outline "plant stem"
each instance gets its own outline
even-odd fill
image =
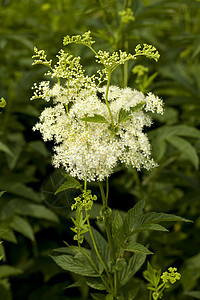
[[[78,240],[78,245],[81,251],[90,261],[94,267],[97,272],[98,272],[100,276],[102,281],[106,288],[109,293],[113,293],[112,292],[110,288],[107,284],[107,283],[103,277],[100,273],[94,262],[90,256],[85,252],[81,246],[79,241]]]
[[[110,222],[106,216],[105,219],[105,227],[108,241],[111,253],[111,256],[112,260],[115,260],[115,254],[114,247],[111,234],[110,227]],[[99,184],[102,200],[103,204],[103,208],[109,207],[107,206],[108,194],[108,179],[107,181],[107,188],[106,195],[105,197],[105,193],[101,182],[99,182]]]
[[[88,214],[87,209],[86,212],[87,222],[90,234],[94,247],[95,250],[98,257],[104,268],[108,278],[110,282],[111,289],[113,290],[113,284],[112,279],[110,275],[107,267],[101,257],[98,250],[95,239],[94,238],[91,228],[91,227]]]
[[[110,115],[112,127],[114,128],[114,122],[110,107],[108,101],[108,93],[110,84],[111,76],[111,71],[108,70],[108,76],[107,85],[105,97],[105,102],[106,104]]]

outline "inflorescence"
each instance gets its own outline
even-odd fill
[[[31,99],[41,98],[47,101],[53,100],[53,106],[45,108],[40,117],[40,121],[34,126],[34,130],[40,130],[45,141],[54,140],[55,145],[54,149],[55,153],[52,162],[55,167],[63,167],[72,177],[76,177],[81,180],[94,181],[101,181],[112,174],[114,168],[120,163],[130,165],[138,170],[144,168],[148,170],[157,165],[151,157],[151,147],[147,135],[143,132],[144,126],[150,126],[152,123],[151,119],[146,113],[147,111],[163,113],[163,101],[153,94],[149,93],[145,96],[143,93],[128,87],[124,88],[120,88],[116,86],[103,85],[117,66],[131,59],[135,59],[139,55],[143,55],[157,60],[159,55],[156,49],[152,45],[137,46],[136,51],[134,55],[121,51],[110,54],[105,51],[100,51],[96,52],[92,47],[93,43],[89,31],[82,36],[66,37],[63,44],[76,43],[80,43],[85,45],[91,49],[95,54],[98,63],[103,64],[104,68],[97,71],[97,75],[87,76],[80,63],[80,57],[74,57],[63,50],[60,50],[58,57],[58,63],[54,66],[51,65],[52,62],[47,60],[45,52],[35,48],[34,64],[43,64],[51,69],[47,74],[53,78],[57,78],[59,82],[51,86],[50,81],[43,81],[38,85],[34,85],[35,91]],[[60,78],[64,84],[60,85]]]

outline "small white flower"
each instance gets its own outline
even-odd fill
[[[116,86],[110,86],[108,100],[115,125],[118,130],[114,133],[110,128],[110,116],[105,101],[105,97],[106,87],[99,88],[95,86],[93,81],[78,91],[73,85],[67,88],[60,87],[58,84],[50,88],[48,84],[41,83],[39,90],[46,101],[50,97],[54,98],[54,107],[49,107],[44,110],[40,117],[40,122],[34,126],[34,130],[40,130],[45,141],[54,139],[55,145],[54,149],[55,153],[52,162],[55,167],[64,167],[67,172],[72,176],[84,181],[87,176],[87,181],[101,181],[112,174],[113,170],[120,162],[131,166],[139,170],[142,168],[150,169],[156,166],[156,164],[151,157],[151,147],[147,136],[143,131],[144,126],[151,126],[151,119],[142,109],[136,112],[130,113],[130,119],[118,124],[118,118],[120,110],[130,112],[130,109],[141,103],[144,103],[144,110],[154,112],[163,113],[163,101],[151,93],[146,96],[141,92],[127,88],[122,89]],[[109,123],[98,123],[82,121],[81,118],[87,117],[92,117],[97,114],[103,116]],[[70,103],[68,111],[64,107]]]

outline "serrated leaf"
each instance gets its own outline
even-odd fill
[[[56,190],[55,194],[56,194],[65,190],[70,189],[81,189],[82,185],[81,183],[74,178],[70,176],[67,174],[62,173],[62,174],[67,180]]]
[[[153,212],[149,212],[151,213],[145,213],[147,214],[143,215],[141,219],[142,219],[143,224],[153,223],[160,222],[177,221],[188,222],[192,222],[192,221],[182,217],[174,215],[174,214],[159,213]],[[139,223],[141,220],[138,219]]]
[[[131,241],[128,241],[125,245],[124,250],[126,251],[135,252],[133,253],[148,254],[154,254],[146,248],[146,247],[139,243]]]
[[[137,216],[141,215],[145,205],[145,200],[140,200],[139,202],[134,205],[134,207],[129,210],[125,216],[124,221],[124,230],[126,234],[129,234],[133,229],[135,222]]]
[[[100,275],[99,274],[89,260],[84,254],[80,253],[79,253],[74,256],[69,255],[51,256],[54,261],[62,268],[67,271],[73,272],[80,275],[85,276],[93,277],[97,277]]]
[[[119,278],[120,286],[124,286],[136,273],[141,267],[144,263],[146,259],[146,255],[144,254],[137,254],[139,253],[135,254],[130,258],[126,267],[118,274]]]
[[[85,117],[80,119],[80,120],[88,122],[101,123],[108,123],[108,122],[105,117],[97,114],[96,114],[92,117]]]
[[[169,138],[167,138],[167,141],[171,144],[187,157],[194,166],[197,170],[198,169],[199,163],[199,158],[196,149],[186,140],[180,137],[176,136],[172,136]]]
[[[119,247],[123,244],[125,237],[123,225],[123,220],[119,212],[117,211],[116,211],[114,219],[112,223],[112,235],[114,243]]]
[[[93,277],[89,278],[91,277],[86,277],[85,279],[85,283],[92,288],[99,290],[106,290],[106,289],[100,278],[96,277],[95,278]]]
[[[159,224],[151,224],[147,223],[149,224],[144,224],[140,227],[131,232],[130,235],[135,234],[142,231],[149,231],[153,230],[158,231],[163,231],[167,232],[169,230]]]
[[[35,240],[34,235],[32,228],[28,222],[23,218],[22,218],[19,216],[15,215],[10,223],[10,227],[15,231],[19,232],[20,233],[31,240],[32,241],[34,241]]]
[[[142,107],[144,106],[145,102],[143,102],[138,104],[134,107],[132,107],[127,111],[123,109],[122,108],[119,112],[118,119],[118,123],[121,123],[126,121],[130,119],[130,117],[131,119],[133,115],[132,115],[133,113],[138,111],[141,110]]]

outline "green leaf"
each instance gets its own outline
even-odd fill
[[[12,194],[23,197],[26,199],[30,199],[34,201],[39,202],[41,199],[39,194],[35,192],[32,188],[28,187],[24,184],[16,181],[18,179],[15,179],[15,181],[10,180],[8,183],[8,177],[5,176],[5,179],[2,175],[0,178],[0,190],[6,190],[6,192],[12,193]]]
[[[0,198],[5,192],[5,191],[1,191],[0,194]]]
[[[84,281],[79,281],[77,282],[76,282],[67,286],[66,289],[70,288],[79,287],[83,286],[85,284]]]
[[[124,250],[126,251],[135,252],[133,253],[149,254],[154,254],[146,248],[146,247],[139,243],[131,241],[128,241],[125,245]]]
[[[22,234],[26,237],[33,241],[35,240],[34,235],[32,228],[28,222],[23,218],[22,218],[19,216],[15,215],[10,223],[10,227],[14,230]]]
[[[85,283],[92,288],[99,290],[104,290],[106,289],[100,278],[96,277],[97,278],[91,277],[86,277],[85,279]]]
[[[23,273],[24,272],[20,269],[16,268],[12,266],[7,265],[4,265],[0,266],[0,278],[2,278],[12,276],[18,275]]]
[[[136,297],[139,290],[141,286],[141,280],[140,280],[136,278],[131,278],[121,289],[121,291],[124,297],[124,299],[135,299],[135,297]]]
[[[0,238],[7,241],[17,244],[17,240],[15,235],[13,231],[9,229],[10,230],[2,233],[0,233]]]
[[[144,263],[146,258],[146,255],[145,254],[141,254],[137,253],[138,254],[135,254],[130,258],[126,267],[118,274],[119,278],[120,286],[124,286],[136,273],[141,267]]]
[[[167,141],[175,147],[182,153],[186,156],[194,166],[197,170],[198,169],[199,163],[199,158],[196,149],[186,140],[180,137],[176,136],[172,136],[169,138],[167,138]]]
[[[119,112],[118,119],[118,123],[121,123],[126,121],[133,117],[133,113],[136,112],[137,112],[142,109],[143,105],[144,107],[145,102],[142,102],[136,105],[136,106],[131,108],[127,111],[123,109],[122,108]]]
[[[12,300],[12,297],[9,284],[7,279],[3,279],[5,280],[1,280],[0,285],[0,294],[2,299],[5,300]]]
[[[43,156],[44,157],[48,157],[49,153],[49,152],[46,147],[44,143],[45,142],[39,141],[35,140],[37,141],[33,141],[28,144],[28,146],[30,150]]]
[[[13,157],[13,154],[7,145],[2,142],[0,142],[0,151],[6,152],[8,154]]]
[[[174,214],[159,213],[153,212],[149,212],[151,213],[147,213],[139,218],[138,217],[138,222],[141,222],[146,224],[151,223],[161,222],[176,221],[188,222],[192,222],[192,221],[182,217],[174,215]]]
[[[92,117],[85,117],[80,119],[80,120],[88,122],[101,123],[110,123],[104,118],[106,117],[96,114]]]
[[[184,295],[190,296],[196,299],[200,299],[200,291],[187,291],[189,292],[184,292]]]
[[[17,213],[21,215],[29,216],[41,219],[45,219],[54,222],[58,223],[59,221],[58,217],[57,216],[54,212],[42,205],[40,205],[30,202],[32,201],[28,201],[18,198],[20,199],[16,198],[7,203],[2,209],[0,214],[2,219],[7,219],[8,217],[12,217],[13,215]]]
[[[62,173],[62,174],[67,180],[56,190],[55,194],[56,194],[65,190],[70,189],[81,189],[82,186],[81,183],[74,178],[70,176],[67,174]]]
[[[135,234],[142,231],[149,231],[153,230],[158,231],[165,231],[165,232],[169,230],[159,224],[151,224],[147,223],[149,224],[144,224],[140,227],[131,232],[130,235]]]
[[[124,221],[124,230],[126,234],[128,234],[133,230],[135,223],[136,217],[139,217],[141,215],[145,205],[145,200],[140,200],[134,207],[129,210],[125,216]]]
[[[83,254],[81,253],[79,253],[74,256],[69,255],[51,256],[54,261],[62,268],[67,271],[73,272],[80,275],[92,277],[97,277],[100,275],[99,274],[91,263],[89,259]]]
[[[123,244],[125,237],[125,235],[123,225],[123,220],[119,212],[117,211],[116,211],[114,219],[112,223],[112,235],[114,243],[118,246],[121,247],[122,243]]]
[[[91,295],[94,300],[105,300],[105,294],[96,293],[92,293]]]

